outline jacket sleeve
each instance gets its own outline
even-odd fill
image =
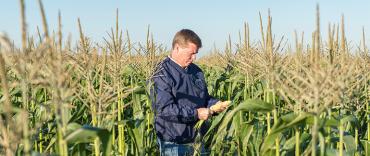
[[[154,83],[153,89],[151,90],[153,106],[156,112],[156,116],[168,121],[172,122],[183,123],[189,123],[194,122],[198,120],[198,116],[197,111],[195,108],[190,107],[187,105],[181,105],[177,104],[174,96],[172,92],[172,87],[170,83],[168,83],[169,81],[167,76],[162,75],[153,79]]]

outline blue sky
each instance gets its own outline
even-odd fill
[[[64,35],[71,34],[73,39],[78,38],[77,17],[81,19],[82,25],[87,36],[92,38],[93,41],[101,42],[103,37],[107,37],[107,32],[110,28],[115,26],[115,17],[116,7],[120,12],[120,16],[119,20],[121,28],[129,31],[131,39],[136,42],[144,42],[148,25],[149,25],[156,41],[170,48],[172,37],[179,30],[183,28],[189,28],[194,30],[202,39],[204,47],[200,51],[200,55],[204,55],[215,45],[219,48],[223,48],[228,37],[230,34],[233,41],[238,40],[238,32],[243,29],[243,23],[248,22],[250,27],[251,39],[255,41],[261,39],[259,24],[259,11],[263,16],[265,24],[266,22],[268,9],[270,9],[273,20],[272,28],[275,35],[279,38],[283,36],[288,39],[288,43],[292,43],[294,30],[300,32],[305,31],[305,37],[308,42],[315,27],[315,13],[316,3],[320,6],[322,35],[326,37],[329,22],[334,23],[340,23],[341,14],[344,14],[345,18],[346,35],[352,42],[354,46],[359,43],[362,33],[362,27],[364,27],[366,32],[370,32],[370,22],[369,18],[370,14],[370,1],[362,0],[344,1],[346,0],[324,0],[320,1],[302,0],[261,0],[257,1],[245,0],[189,0],[185,1],[173,0],[104,0],[43,0],[50,31],[57,30],[57,19],[58,9],[62,14],[62,22]],[[20,12],[18,0],[0,0],[0,32],[6,32],[16,43],[20,43]],[[26,15],[29,33],[32,35],[36,34],[36,26],[42,27],[40,12],[37,4],[37,0],[26,0]]]

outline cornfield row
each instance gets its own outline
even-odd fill
[[[272,19],[269,14],[267,28],[263,27],[261,15],[261,40],[257,42],[250,42],[249,25],[245,23],[243,32],[239,35],[240,40],[234,43],[230,39],[223,52],[216,50],[212,53],[204,57],[197,62],[202,68],[206,77],[210,94],[222,100],[231,100],[232,104],[227,111],[201,124],[208,124],[211,128],[202,138],[198,138],[195,145],[204,144],[210,151],[211,155],[340,155],[370,155],[369,112],[370,86],[370,54],[365,43],[365,30],[361,43],[356,50],[346,41],[343,17],[340,25],[328,26],[328,38],[325,42],[320,35],[319,13],[317,15],[317,29],[312,34],[312,43],[304,43],[303,35],[296,34],[293,46],[285,44],[283,38],[278,40],[272,36]],[[49,34],[46,19],[43,18],[43,32],[36,37],[27,35],[23,1],[21,0],[22,30],[22,48],[15,47],[9,37],[0,36],[0,155],[7,155],[132,155],[159,155],[153,123],[153,113],[147,85],[154,68],[169,52],[154,40],[148,28],[146,43],[133,43],[128,35],[119,28],[117,10],[117,22],[102,43],[93,43],[84,33],[82,24],[78,21],[80,36],[78,44],[74,47],[70,40],[65,40],[61,29],[62,21],[59,15],[59,27],[57,33]],[[45,18],[41,1],[39,1],[42,15]]]

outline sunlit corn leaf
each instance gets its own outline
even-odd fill
[[[260,150],[263,155],[264,155],[271,151],[271,149],[275,148],[275,143],[276,137],[277,139],[280,135],[281,137],[281,133],[271,133],[269,134],[264,138],[263,143]],[[284,126],[283,125],[281,120],[279,120],[271,129],[271,131],[274,131],[274,129],[279,129]]]
[[[322,119],[320,118],[319,122],[318,120],[319,124],[319,125],[327,127],[338,127],[340,123],[339,122],[338,120],[334,119]],[[311,125],[315,124],[314,123],[314,118],[312,115],[310,118],[309,116],[306,120],[306,124]]]
[[[354,137],[350,135],[345,135],[343,138],[345,147],[345,151],[348,153],[350,153],[350,155],[354,155],[354,153],[356,150],[356,146]]]
[[[87,143],[91,142],[96,138],[98,137],[102,144],[103,148],[103,155],[109,155],[111,150],[111,135],[109,131],[105,129],[98,128],[89,126],[84,126],[80,128],[71,133],[65,137],[65,141],[70,144]]]
[[[285,141],[284,146],[283,144],[282,150],[290,151],[294,151],[295,146],[296,142],[294,134],[292,137]],[[310,135],[306,133],[302,133],[304,134],[300,134],[299,144],[301,145],[309,139],[310,139]]]
[[[228,125],[230,121],[236,113],[236,112],[243,111],[263,112],[267,112],[272,111],[274,107],[273,105],[261,100],[257,99],[249,99],[242,102],[229,112],[226,115],[219,128],[219,131],[223,129]],[[231,105],[233,105],[232,103]]]

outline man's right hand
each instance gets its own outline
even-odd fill
[[[199,108],[197,109],[198,117],[200,120],[206,120],[211,116],[211,112],[209,108]]]

